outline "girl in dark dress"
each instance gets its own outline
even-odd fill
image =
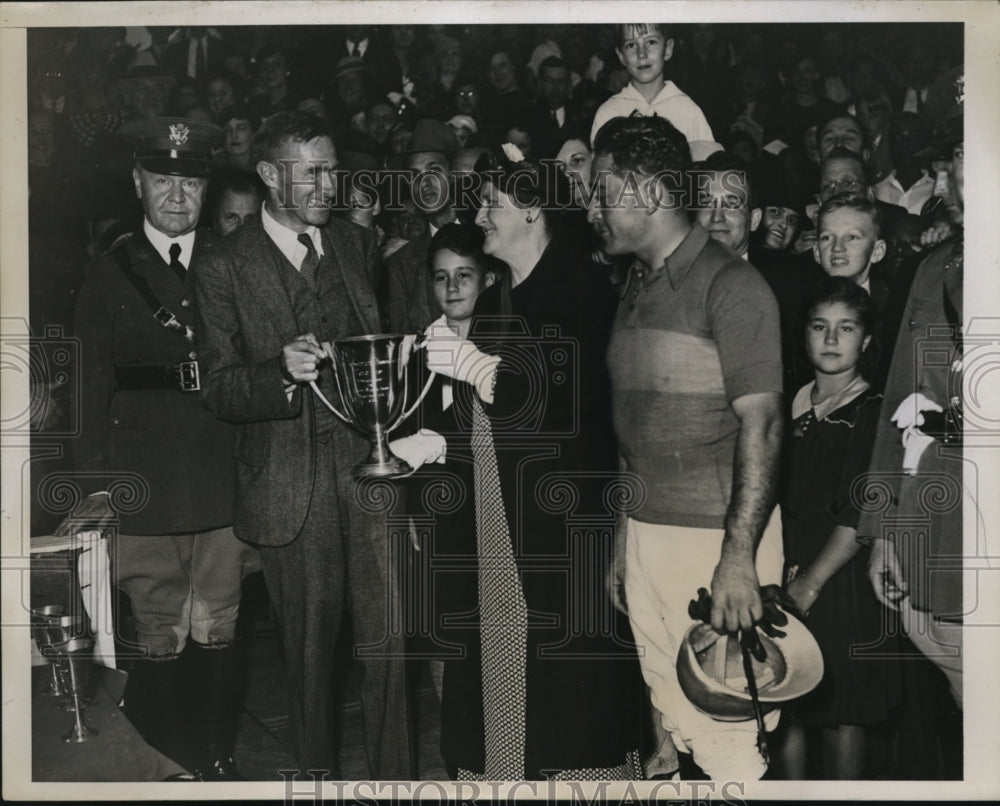
[[[866,575],[867,562],[855,535],[859,516],[853,484],[868,469],[881,400],[862,376],[858,366],[871,341],[875,311],[867,292],[848,278],[832,277],[820,284],[806,309],[806,350],[816,378],[800,390],[793,401],[782,506],[786,558],[790,565],[787,592],[802,611],[824,654],[824,679],[816,689],[791,708],[799,724],[792,729],[787,750],[790,777],[806,778],[806,738],[801,726],[818,729],[822,748],[822,776],[826,779],[857,779],[863,777],[866,754],[866,727],[884,722],[896,696],[893,663],[872,654],[888,654],[883,643],[883,609],[876,599]]]
[[[610,508],[617,471],[605,353],[617,299],[606,272],[594,265],[578,240],[561,237],[554,215],[557,188],[567,200],[570,190],[562,173],[526,161],[507,145],[507,159],[484,164],[484,200],[475,223],[486,233],[484,252],[507,262],[511,274],[478,297],[469,339],[460,339],[437,322],[428,329],[427,366],[456,379],[455,405],[469,403],[473,465],[478,602],[479,663],[446,660],[441,753],[460,779],[512,780],[549,778],[602,780],[632,778],[642,774],[637,751],[642,724],[643,691],[636,652],[625,620],[612,606],[603,586],[611,562],[614,516]],[[478,719],[452,720],[451,714],[474,713]]]

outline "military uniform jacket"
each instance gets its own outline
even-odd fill
[[[314,491],[316,454],[315,443],[318,400],[307,386],[300,384],[288,398],[280,368],[282,348],[302,335],[288,291],[282,279],[282,256],[264,231],[259,214],[246,221],[199,270],[196,297],[205,368],[202,395],[207,407],[220,417],[239,425],[236,445],[238,502],[234,518],[234,529],[239,538],[263,546],[284,546],[298,537],[314,496],[335,494],[332,490]],[[378,267],[377,245],[368,230],[333,218],[322,230],[324,249],[333,271],[339,272],[344,293],[329,302],[329,319],[343,318],[359,323],[360,331],[343,336],[379,332],[379,315],[372,282]],[[365,457],[369,441],[339,423],[332,434],[347,467]],[[354,489],[348,478],[344,489]]]
[[[962,448],[935,441],[921,455],[917,475],[905,475],[902,470],[904,454],[900,431],[890,419],[903,400],[917,391],[946,409],[960,404],[961,372],[953,361],[960,356],[959,339],[950,326],[962,322],[962,294],[963,266],[955,259],[961,256],[962,239],[952,239],[937,246],[921,261],[912,282],[896,340],[885,388],[866,490],[857,490],[863,506],[857,534],[870,538],[883,537],[894,542],[914,606],[944,618],[963,613],[961,562],[955,560],[963,556],[962,493],[963,471]]]
[[[208,230],[198,229],[186,276],[182,281],[159,255],[141,230],[88,266],[75,308],[74,331],[80,343],[83,382],[81,399],[82,431],[73,444],[74,461],[83,494],[107,489],[112,506],[120,516],[119,531],[123,534],[153,535],[191,533],[231,525],[234,486],[233,449],[234,429],[211,415],[201,404],[198,392],[172,388],[135,390],[117,387],[117,367],[166,367],[197,358],[197,344],[161,324],[123,269],[123,263],[144,280],[158,300],[186,326],[194,326],[193,301],[194,277],[205,257],[219,246],[219,239]]]

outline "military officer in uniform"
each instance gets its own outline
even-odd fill
[[[964,76],[958,67],[941,76],[928,91],[927,108],[938,113],[931,158],[936,180],[934,191],[947,211],[954,235],[938,244],[921,260],[911,281],[887,375],[881,413],[867,481],[874,491],[861,496],[862,500],[876,502],[885,497],[888,506],[865,508],[858,526],[858,538],[872,543],[868,574],[879,600],[899,613],[904,634],[943,672],[957,707],[963,704],[964,547],[963,542],[963,374],[964,180]]]
[[[82,431],[72,448],[83,498],[59,529],[63,534],[115,524],[110,545],[115,585],[129,597],[136,627],[136,654],[125,691],[123,710],[147,741],[204,780],[238,780],[231,754],[240,687],[234,638],[243,577],[260,565],[255,550],[235,537],[231,526],[234,491],[233,427],[213,417],[200,403],[200,367],[193,313],[194,273],[220,241],[211,231],[198,227],[214,146],[221,142],[222,130],[206,122],[177,118],[149,118],[131,122],[122,131],[134,149],[133,186],[145,212],[142,228],[87,267],[75,309],[74,328],[83,361]]]

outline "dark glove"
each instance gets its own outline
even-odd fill
[[[711,624],[711,611],[712,601],[707,589],[702,587],[697,590],[698,600],[690,600],[688,610],[689,616],[693,620]]]
[[[775,627],[784,627],[788,622],[786,613],[790,613],[801,619],[803,617],[794,601],[781,586],[774,584],[761,587],[760,592],[764,614],[762,620],[758,623],[770,637],[784,637],[785,633]]]
[[[763,609],[763,617],[754,624],[771,638],[785,637],[785,632],[779,629],[789,622],[783,610],[799,615],[796,607],[779,585],[768,585],[760,587],[760,593]],[[694,620],[710,623],[712,600],[706,588],[698,588],[698,599],[690,601],[688,611],[690,617]],[[760,640],[757,629],[742,631],[740,639],[742,645],[750,651],[754,658],[762,663],[766,658],[766,652]]]

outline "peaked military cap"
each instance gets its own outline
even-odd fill
[[[212,165],[212,152],[224,140],[224,130],[214,124],[201,120],[179,117],[152,117],[130,121],[119,132],[131,141],[135,160],[146,170],[159,174],[197,177],[209,175]]]

